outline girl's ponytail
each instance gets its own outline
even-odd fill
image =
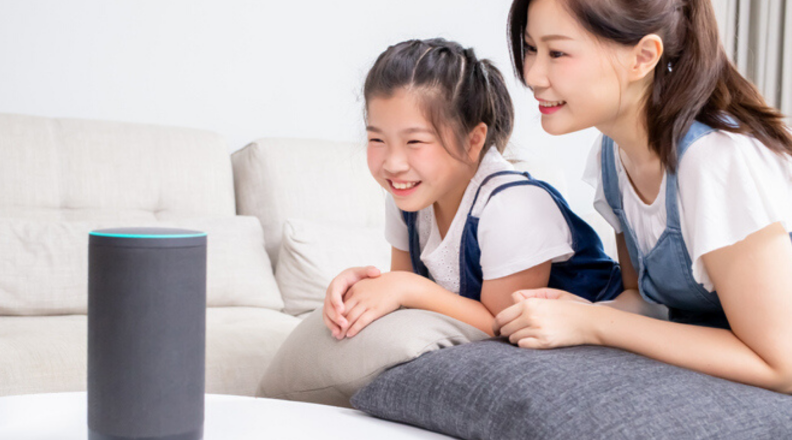
[[[503,77],[499,70],[488,60],[482,60],[477,64],[484,77],[486,94],[488,99],[488,106],[492,115],[488,124],[488,131],[486,145],[494,145],[501,153],[505,150],[513,130],[514,122],[514,108],[506,85]]]

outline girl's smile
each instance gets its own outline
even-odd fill
[[[395,196],[406,197],[413,193],[421,183],[420,181],[414,182],[402,182],[386,179],[391,187],[391,193]]]

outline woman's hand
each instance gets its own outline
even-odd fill
[[[423,278],[412,273],[399,271],[385,273],[378,277],[366,279],[356,283],[349,289],[344,297],[344,316],[348,322],[348,327],[336,338],[353,337],[364,328],[375,320],[398,309],[403,303],[403,299],[408,291],[415,288]]]
[[[580,302],[587,304],[591,304],[591,302],[584,298],[562,290],[551,288],[537,288],[539,289],[521,290],[513,293],[512,298],[515,304],[525,299],[532,298],[553,299]]]
[[[494,334],[509,338],[510,342],[523,348],[534,348],[543,349],[595,343],[592,330],[595,308],[590,302],[567,292],[554,289],[537,289],[516,292],[511,296],[516,303],[495,316],[493,327]]]
[[[345,308],[343,299],[351,287],[360,281],[369,278],[375,278],[380,275],[380,271],[374,266],[368,266],[366,267],[357,267],[346,269],[333,279],[326,292],[323,310],[323,318],[326,325],[332,333],[334,337],[339,338],[348,328],[349,323],[344,316]]]

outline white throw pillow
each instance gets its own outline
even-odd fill
[[[327,288],[331,280],[343,270],[350,267],[374,265],[382,271],[390,270],[391,245],[385,240],[382,228],[371,228],[322,223],[295,219],[289,219],[284,223],[283,236],[276,271],[276,278],[284,303],[284,312],[295,316],[304,314],[322,306]]]
[[[205,231],[208,235],[207,290],[207,306],[243,306],[264,307],[279,310],[284,306],[265,250],[261,225],[256,218],[237,216],[160,222],[124,223],[36,221],[13,219],[0,220],[0,315],[34,315],[87,314],[88,254],[89,233],[93,230],[115,227],[170,227]]]
[[[322,316],[323,309],[319,308],[303,320],[290,334],[276,354],[261,381],[257,396],[301,401],[346,407],[351,407],[349,400],[354,393],[372,381],[386,369],[411,360],[427,352],[488,338],[487,334],[472,326],[439,313],[416,309],[401,309],[386,315],[373,322],[354,337],[336,340],[324,324]]]

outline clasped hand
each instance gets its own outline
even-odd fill
[[[330,284],[327,290],[324,305],[323,317],[326,325],[337,339],[354,336],[376,319],[394,311],[401,307],[406,285],[410,280],[410,273],[402,272],[390,272],[382,274],[373,266],[347,269],[337,276]]]
[[[512,294],[513,305],[505,309],[496,316],[493,325],[493,334],[507,337],[511,343],[523,348],[544,349],[594,343],[590,328],[592,303],[582,298],[567,292],[555,289],[544,288],[518,291]]]

